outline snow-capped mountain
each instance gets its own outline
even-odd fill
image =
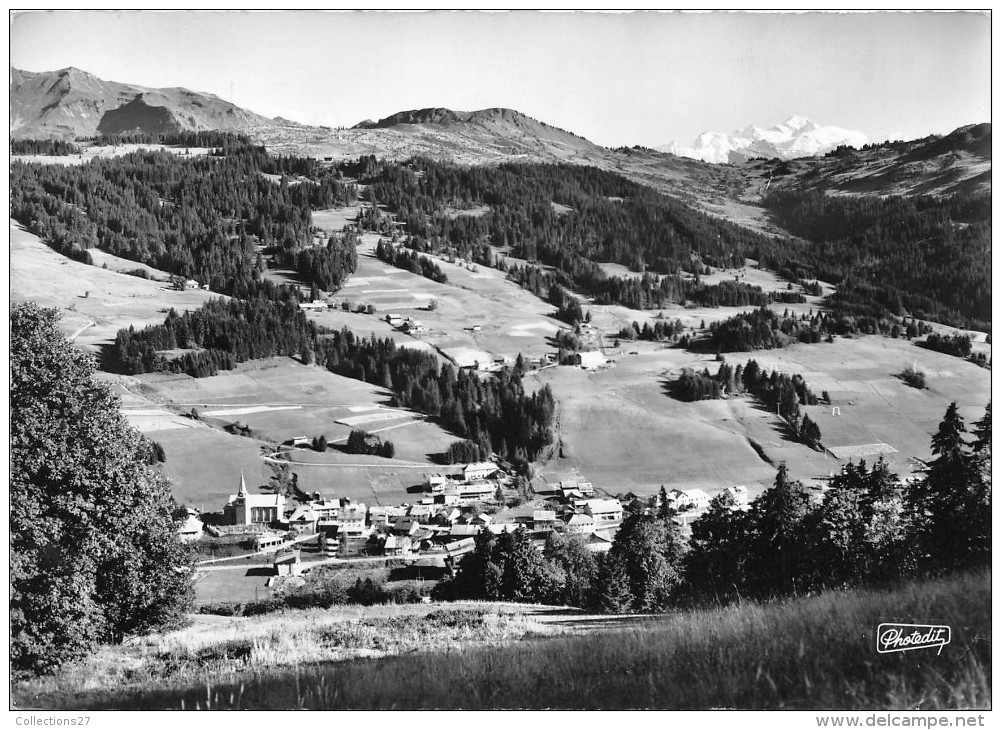
[[[866,134],[833,126],[821,126],[802,116],[793,116],[781,124],[768,128],[749,126],[730,133],[706,132],[698,136],[691,146],[684,146],[674,142],[656,149],[660,151],[714,163],[734,163],[757,157],[788,159],[821,155],[841,145],[860,147],[868,142]]]

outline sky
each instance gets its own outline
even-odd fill
[[[912,139],[991,119],[991,63],[990,16],[983,13],[850,13],[484,12],[442,11],[417,13],[292,11],[266,12],[39,11],[12,14],[10,28],[11,66],[45,72],[73,65],[104,79],[155,87],[180,86],[212,93],[258,113],[313,124],[349,126],[404,110],[436,106],[467,111],[490,107],[509,107],[607,146],[689,143],[704,130],[727,132],[747,125],[772,126],[793,115],[865,133],[871,140]]]

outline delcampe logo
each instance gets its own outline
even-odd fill
[[[876,638],[877,652],[882,654],[932,648],[938,647],[937,654],[941,654],[942,647],[951,642],[951,627],[939,625],[930,625],[883,623],[878,625]]]

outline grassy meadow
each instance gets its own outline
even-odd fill
[[[188,629],[111,648],[58,676],[14,685],[13,697],[20,706],[103,709],[377,709],[485,709],[508,708],[619,709],[934,709],[991,708],[991,601],[989,573],[903,584],[891,590],[829,593],[766,604],[746,603],[718,609],[684,611],[643,621],[605,621],[601,630],[582,632],[570,618],[506,604],[387,606],[278,614],[251,619],[205,617]],[[875,652],[874,630],[880,622],[941,623],[952,627],[952,643],[942,649],[880,655]]]

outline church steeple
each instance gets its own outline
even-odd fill
[[[241,483],[240,488],[239,495],[244,497],[248,496],[248,494],[244,476],[242,469],[241,472]]]

